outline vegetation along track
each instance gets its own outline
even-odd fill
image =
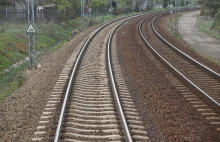
[[[183,93],[187,100],[190,100],[194,107],[196,107],[198,111],[201,111],[202,115],[207,115],[206,119],[212,120],[211,124],[219,125],[220,115],[219,117],[220,107],[220,75],[202,64],[198,62],[191,57],[181,51],[165,40],[165,38],[161,36],[157,30],[156,26],[157,19],[163,16],[164,14],[160,15],[153,17],[147,18],[140,23],[139,28],[139,33],[142,39],[147,46],[158,59],[177,77],[200,97],[205,103],[202,102],[199,98],[195,96],[184,86],[173,83],[175,87]],[[217,130],[220,130],[217,125]],[[209,108],[210,105],[213,109]]]
[[[112,61],[106,57],[107,50],[106,45],[108,45],[108,51],[112,51],[112,56],[116,56],[116,50],[110,50],[112,44],[106,42],[111,42],[113,34],[112,29],[115,29],[124,22],[128,21],[132,17],[128,17],[111,23],[111,24],[104,26],[97,30],[97,32],[88,39],[82,48],[77,58],[72,72],[70,76],[69,83],[66,90],[60,117],[54,141],[127,141],[147,141],[148,139],[146,129],[141,122],[132,100],[124,82],[118,63],[115,59]],[[117,63],[115,67],[110,67],[112,62]],[[117,86],[116,88],[114,81],[115,77],[117,82]],[[42,140],[39,138],[34,138],[31,140]],[[111,71],[116,72],[114,77]],[[109,78],[108,73],[112,75]],[[110,58],[110,52],[108,57]],[[42,129],[42,126],[38,127]],[[109,71],[108,69],[109,64]]]

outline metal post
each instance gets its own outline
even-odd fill
[[[132,0],[132,12],[134,15],[134,0]]]
[[[177,4],[176,0],[175,2],[175,33],[177,33],[178,29],[178,14],[179,10],[178,5],[180,4]],[[180,1],[178,0],[177,0],[178,2]]]
[[[83,30],[85,30],[85,16],[84,18],[85,14],[84,3],[86,1],[83,0]]]
[[[110,0],[110,17],[112,21],[112,0]]]
[[[156,11],[156,0],[154,0],[153,3],[154,7],[154,11]]]
[[[33,68],[37,69],[36,60],[35,42],[35,32],[28,32],[27,30],[28,34],[28,39],[29,39],[28,43],[28,47],[29,51],[28,50],[29,56],[29,58],[28,69],[32,69]],[[34,0],[28,0],[28,23],[29,27],[30,25],[34,26],[35,22],[34,17],[35,19],[34,14]]]
[[[81,27],[83,31],[83,7],[82,9],[83,5],[83,2],[82,1],[84,0],[81,0]]]
[[[31,40],[30,33],[28,36],[29,41],[28,39],[28,48],[29,60],[28,69],[31,69],[31,46],[30,42]],[[30,0],[28,0],[28,26],[30,22]]]
[[[84,31],[85,30],[85,26],[84,15],[84,0],[82,0],[81,3],[81,22],[82,30]]]
[[[37,69],[36,59],[36,55],[35,44],[35,34],[33,34],[32,36],[33,40],[32,38],[33,50],[33,64],[35,69]],[[33,26],[35,23],[35,19],[34,6],[34,0],[32,0],[32,22]]]

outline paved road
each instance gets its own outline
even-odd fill
[[[208,57],[212,57],[214,59],[218,61],[220,61],[220,41],[215,39],[208,35],[204,33],[199,31],[197,27],[197,22],[199,14],[199,11],[191,11],[193,12],[188,12],[182,15],[179,20],[179,32],[183,39],[190,45],[199,53],[204,56]]]

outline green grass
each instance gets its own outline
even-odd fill
[[[199,22],[198,26],[200,30],[218,39],[220,39],[220,27],[216,27],[215,30],[210,30],[212,26],[214,20],[208,20],[202,19],[204,20],[199,20]],[[173,29],[175,21],[174,17],[168,25],[168,29],[172,35],[173,35],[178,39],[182,39],[181,35],[179,33],[175,33],[175,31]],[[218,65],[220,65],[220,62],[211,57],[207,57],[207,59],[217,64]],[[189,46],[191,50],[197,51],[194,49],[196,48],[194,48],[190,46]]]
[[[220,40],[220,24],[219,24],[212,30],[211,31],[212,24],[213,26],[214,19],[208,18],[200,18],[198,21],[198,26],[199,30],[219,40]],[[211,57],[207,57],[207,59],[217,64],[218,65],[220,65],[220,62]]]
[[[8,68],[13,64],[23,59],[28,56],[28,51],[27,47],[28,37],[25,31],[27,27],[27,24],[19,24],[3,23],[0,28],[0,87],[0,102],[10,95],[23,84],[24,80],[24,72],[27,68],[27,63],[23,63],[21,66],[12,69],[8,72],[4,72],[4,69]],[[72,30],[77,29],[81,29],[81,18],[76,18],[78,19],[70,20],[60,25],[54,23],[42,24],[34,24],[37,30],[36,39],[36,51],[42,51],[43,54],[46,54],[55,50],[59,48],[64,43],[71,38]],[[110,15],[107,15],[103,17],[103,16],[92,18],[84,18],[87,23],[87,27],[95,25],[100,23],[110,21]],[[111,16],[115,19],[124,16],[123,14],[118,16]],[[44,55],[39,55],[38,59],[39,58]]]
[[[218,61],[212,57],[207,57],[207,59],[217,64],[218,65],[220,65],[220,61]]]
[[[0,32],[0,90],[0,102],[10,95],[23,84],[24,78],[24,71],[27,67],[27,63],[24,63],[20,66],[16,68],[12,69],[8,72],[4,72],[4,69],[8,68],[13,64],[23,59],[28,56],[28,51],[27,47],[28,37],[25,31],[27,27],[27,24],[21,24],[1,23]],[[81,29],[81,18],[76,18],[78,19],[70,20],[60,25],[54,23],[40,24],[34,24],[37,30],[36,39],[36,51],[44,51],[41,53],[46,54],[55,50],[60,47],[64,43],[71,38],[72,30],[77,29]],[[104,17],[102,16],[91,18],[85,17],[86,27],[92,26],[103,22],[107,22],[111,20],[111,15],[105,15]],[[125,16],[135,14],[140,14],[136,12],[134,13],[129,13],[125,15],[120,15],[116,16],[112,15],[112,20]],[[163,8],[159,10],[164,10]],[[39,55],[42,56],[44,55]]]
[[[18,24],[4,23],[4,25],[0,27],[0,87],[0,103],[6,97],[10,95],[18,88],[22,85],[24,80],[24,76],[23,72],[27,67],[27,62],[18,67],[12,69],[8,72],[4,72],[4,69],[8,68],[13,64],[23,59],[28,56],[27,43],[28,37],[25,31],[27,27],[27,24]],[[70,39],[72,32],[72,30],[80,28],[80,18],[71,20],[61,25],[53,24],[55,23],[43,24],[35,24],[37,30],[36,39],[36,51],[44,51],[43,53],[51,52],[55,50],[61,46],[66,40]]]
[[[168,24],[167,27],[168,25],[168,29],[172,35],[176,37],[177,39],[181,39],[182,38],[180,34],[179,33],[175,31],[175,14],[172,14],[171,17],[170,21],[166,24]],[[176,16],[178,16],[178,18],[182,15],[180,14]]]
[[[4,29],[4,30],[0,35],[0,72],[1,72],[6,68],[7,68],[18,61],[25,58],[28,54],[27,44],[28,40],[28,36],[25,32],[27,25],[23,24],[18,25],[14,24],[7,23],[0,29]],[[70,37],[72,30],[76,27],[72,26],[70,26],[74,23],[70,21],[69,23],[68,21],[67,27],[53,24],[47,24],[37,25],[36,23],[36,28],[38,32],[36,35],[36,50],[39,51],[43,50],[47,50],[51,48],[57,43],[62,41]]]
[[[200,18],[198,22],[198,26],[199,30],[206,33],[215,38],[220,40],[220,24],[212,30],[211,28],[213,24],[214,20],[215,19],[212,19]]]
[[[20,66],[11,70],[10,72],[1,72],[0,75],[1,80],[0,81],[0,86],[1,84],[0,91],[0,102],[6,97],[10,95],[18,88],[23,84],[24,78],[23,70],[26,68],[26,64],[24,64]]]

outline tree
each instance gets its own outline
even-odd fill
[[[72,0],[72,4],[73,14],[74,17],[82,15],[81,14],[81,0]]]
[[[0,5],[3,5],[8,4],[10,3],[6,0],[0,0]]]
[[[96,15],[97,12],[102,12],[100,13],[104,14],[104,12],[107,8],[108,6],[108,2],[110,1],[106,0],[90,0],[92,1],[88,1],[87,7],[88,8],[86,9],[91,8],[95,15]]]
[[[219,25],[220,21],[220,9],[219,9],[215,16],[215,18],[213,24],[211,28],[212,30],[217,26]]]
[[[167,8],[169,1],[170,0],[164,0],[163,3],[164,1],[163,6],[165,8]]]
[[[107,0],[92,0],[90,4],[89,5],[92,9],[101,10],[105,7],[107,6],[108,2]]]
[[[202,5],[202,7],[205,11],[207,8],[209,12],[211,17],[214,17],[218,10],[220,6],[220,0],[199,0],[198,3]]]
[[[206,14],[208,14],[215,19],[214,20],[212,27],[210,28],[213,29],[219,25],[220,21],[220,0],[199,0],[198,3],[199,4],[200,4],[202,8],[201,9],[201,13],[200,13],[201,15]]]

